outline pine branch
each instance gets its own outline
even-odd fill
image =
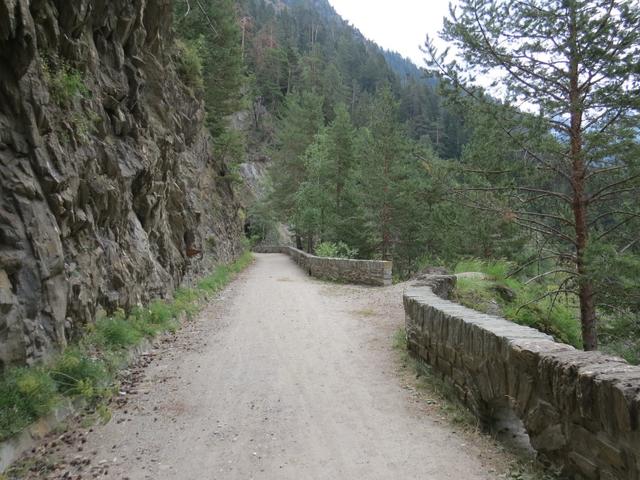
[[[559,288],[551,292],[548,292],[522,305],[517,309],[516,314],[517,316],[522,309],[527,307],[532,304],[536,303],[544,299],[554,295],[558,295],[560,293],[567,293],[576,294],[578,293],[574,290],[562,288]]]
[[[572,271],[564,269],[554,269],[535,276],[525,282],[524,284],[527,285],[547,276],[552,275],[558,273],[565,273],[574,276],[578,274],[574,271]]]
[[[608,185],[593,193],[587,201],[588,204],[597,201],[602,197],[614,194],[616,192],[623,192],[628,189],[619,190],[612,192],[606,192],[611,189],[632,181],[636,179],[640,179],[640,173],[626,178]],[[632,191],[640,187],[631,187]]]
[[[541,227],[537,227],[527,224],[516,221],[515,223],[520,226],[531,230],[535,231],[544,235],[551,236],[562,239],[571,244],[575,246],[577,245],[576,240],[571,238],[566,235],[548,228],[548,226],[544,225],[547,229]]]
[[[541,195],[541,197],[552,197],[560,199],[569,204],[572,204],[572,199],[566,195],[561,193],[547,190],[530,187],[521,187],[515,186],[513,187],[471,187],[459,189],[454,189],[453,192],[478,191],[521,191],[531,193],[537,193]]]
[[[595,239],[599,240],[603,238],[619,228],[624,225],[628,223],[635,218],[636,218],[640,217],[640,216],[636,215],[633,216],[628,218],[620,222],[607,230],[601,234]]]
[[[631,216],[636,218],[640,218],[640,213],[636,212],[621,211],[617,211],[613,210],[615,211],[608,211],[599,215],[593,220],[589,223],[589,227],[596,225],[598,221],[609,216],[614,215],[618,215]]]

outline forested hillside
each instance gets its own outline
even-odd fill
[[[436,168],[440,160],[458,158],[468,132],[463,117],[438,94],[435,82],[422,79],[416,66],[396,55],[385,52],[340,18],[326,1],[290,1],[286,6],[260,1],[241,2],[241,35],[247,74],[247,102],[251,108],[252,126],[248,135],[249,150],[260,150],[271,159],[269,193],[263,202],[252,209],[251,225],[255,233],[261,235],[279,221],[290,225],[299,245],[312,250],[316,244],[329,241],[345,243],[362,258],[378,256],[395,260],[399,275],[408,275],[425,251],[420,245],[437,240],[421,226],[429,223],[426,216],[434,214],[424,208],[424,195],[434,189],[429,169]],[[387,152],[380,152],[375,143],[386,143]]]
[[[188,49],[202,51],[206,98],[231,71],[242,85],[239,97],[227,98],[227,114],[237,107],[233,128],[222,129],[217,139],[223,153],[243,151],[253,173],[250,183],[259,183],[259,198],[248,207],[247,232],[257,241],[272,241],[280,225],[286,225],[298,247],[324,255],[393,259],[395,278],[404,279],[428,266],[483,270],[489,281],[459,286],[459,301],[534,325],[571,344],[596,348],[598,324],[605,344],[632,360],[637,361],[639,248],[638,236],[637,95],[632,95],[639,79],[631,66],[638,62],[637,34],[631,26],[638,20],[637,6],[624,1],[610,18],[605,2],[578,2],[567,7],[549,2],[559,13],[546,17],[524,4],[517,9],[502,12],[498,6],[461,4],[461,16],[446,23],[447,40],[457,45],[467,67],[441,58],[429,43],[425,52],[431,70],[422,72],[398,54],[384,51],[339,17],[326,0],[237,1],[233,18],[218,18],[228,1],[210,0],[212,24],[202,19],[198,36],[190,30],[186,4],[178,6],[177,24]],[[234,23],[226,68],[223,59],[208,60],[202,37]],[[472,81],[493,67],[506,69],[506,77],[493,77],[507,95],[499,98],[477,87]],[[559,57],[555,64],[539,58],[540,45]],[[530,20],[538,31],[526,30],[516,19]],[[220,71],[214,78],[207,74],[208,62]],[[484,26],[492,29],[492,37],[476,34]],[[604,50],[598,46],[606,37],[612,46]],[[555,22],[576,33],[568,36]]]

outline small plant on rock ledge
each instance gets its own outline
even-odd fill
[[[90,92],[85,84],[80,71],[70,66],[65,62],[54,57],[50,57],[42,62],[42,67],[45,79],[48,84],[52,99],[61,107],[69,107],[75,98],[85,97]]]

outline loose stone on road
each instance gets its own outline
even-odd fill
[[[284,254],[256,255],[256,261],[194,321],[187,324],[173,342],[163,345],[160,352],[145,370],[136,392],[107,425],[95,428],[84,436],[81,455],[92,451],[92,463],[108,468],[107,478],[139,480],[258,479],[419,479],[486,480],[496,478],[482,456],[484,451],[427,410],[404,385],[397,371],[397,360],[391,344],[394,331],[404,324],[400,287],[364,287],[323,282],[310,278]]]

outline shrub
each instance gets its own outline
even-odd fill
[[[5,438],[21,431],[38,418],[49,413],[56,403],[56,384],[43,368],[16,368],[8,371],[0,381],[0,438]]]
[[[358,250],[350,247],[343,242],[322,242],[316,246],[315,251],[315,255],[320,257],[343,258],[356,258],[358,254]]]
[[[204,37],[200,36],[197,40],[184,40],[180,39],[176,40],[177,60],[178,72],[186,84],[193,89],[199,90],[203,89],[203,61],[201,52],[204,47]]]
[[[52,367],[51,376],[57,384],[58,391],[66,395],[79,395],[89,398],[94,398],[99,394],[100,390],[108,385],[110,378],[109,374],[105,365],[102,361],[96,359],[90,358],[88,354],[77,347],[73,347],[66,350]]]
[[[69,106],[74,99],[78,97],[83,97],[87,95],[89,91],[84,82],[83,77],[81,72],[71,67],[66,63],[55,59],[51,59],[43,64],[43,70],[47,81],[49,85],[49,89],[52,97],[55,102],[62,106]],[[57,64],[55,70],[51,65]]]

